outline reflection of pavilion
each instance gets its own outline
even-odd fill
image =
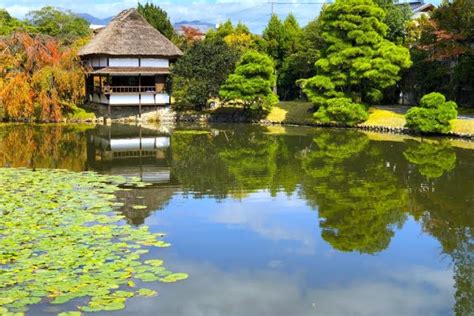
[[[146,182],[157,183],[169,183],[171,179],[170,174],[170,139],[169,135],[165,135],[158,132],[136,126],[122,125],[113,125],[111,126],[98,126],[88,134],[88,164],[91,169],[104,173],[129,177],[137,177]]]

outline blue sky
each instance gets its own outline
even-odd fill
[[[218,23],[229,18],[234,21],[242,21],[249,25],[253,31],[260,32],[266,24],[270,16],[271,11],[271,7],[266,0],[246,0],[242,1],[230,0],[191,0],[157,1],[150,1],[165,9],[173,22],[178,22],[184,20],[200,20],[214,23]],[[0,0],[0,6],[8,10],[13,16],[23,18],[28,11],[40,8],[46,5],[50,5],[66,9],[79,13],[88,13],[97,17],[102,18],[113,16],[124,9],[136,6],[138,0],[17,0]],[[306,4],[309,2],[322,2],[325,0],[277,0],[281,2],[291,2],[294,4],[281,4],[274,7],[276,13],[281,16],[285,16],[292,11],[303,26],[304,25],[319,14],[321,4]],[[441,0],[433,0],[432,3],[439,3]],[[141,0],[142,4],[147,0]]]

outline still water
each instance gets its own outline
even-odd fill
[[[174,284],[145,284],[160,293],[155,298],[132,298],[125,309],[115,315],[227,315],[283,315],[474,315],[474,147],[473,143],[431,139],[412,139],[408,137],[332,129],[266,127],[249,125],[219,125],[207,127],[153,128],[120,125],[106,126],[49,126],[7,125],[0,128],[0,167],[58,168],[77,171],[92,170],[105,174],[135,176],[153,185],[120,193],[125,205],[121,210],[131,225],[148,225],[153,232],[165,232],[172,247],[157,250],[149,256],[164,259],[168,268],[189,273],[190,279]],[[41,304],[30,309],[30,315],[45,315],[56,312],[55,306]],[[132,210],[132,204],[144,204],[148,209]]]

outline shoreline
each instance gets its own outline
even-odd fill
[[[291,126],[352,129],[391,134],[399,134],[424,138],[425,137],[462,139],[474,142],[474,131],[470,127],[468,133],[463,133],[452,131],[447,134],[421,134],[404,127],[404,115],[390,111],[372,108],[371,113],[379,116],[374,119],[370,118],[366,122],[353,126],[335,123],[319,123],[312,120],[311,104],[304,102],[296,102],[290,101],[281,103],[273,108],[271,112],[263,118],[250,117],[248,113],[238,108],[220,108],[213,110],[198,111],[194,110],[177,110],[170,107],[152,107],[144,108],[141,117],[136,112],[136,107],[123,108],[119,111],[112,112],[112,117],[108,119],[106,113],[102,107],[94,104],[87,104],[86,109],[90,111],[90,117],[84,118],[65,118],[58,122],[44,121],[18,120],[2,121],[4,123],[49,124],[103,124],[108,125],[112,123],[133,124],[144,124],[157,123],[165,125],[174,125],[182,123],[192,123],[211,124],[220,123],[237,124],[241,123],[258,124],[265,126]],[[474,119],[459,119],[463,123],[468,122],[474,126]],[[380,113],[386,116],[381,119],[388,124],[380,124]]]

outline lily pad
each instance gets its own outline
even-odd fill
[[[133,204],[132,209],[136,210],[145,209],[148,207],[144,205],[134,205]]]
[[[175,282],[186,279],[188,278],[188,274],[184,273],[174,273],[160,279],[160,281],[167,283]]]
[[[123,309],[128,298],[136,294],[134,279],[139,279],[146,282],[156,281],[171,282],[181,279],[183,274],[169,272],[162,266],[163,262],[158,259],[150,259],[145,263],[139,259],[147,252],[149,247],[165,247],[170,245],[161,239],[163,235],[150,233],[147,226],[136,228],[122,222],[122,217],[116,210],[120,206],[114,193],[120,190],[123,185],[136,186],[140,184],[139,179],[127,179],[120,177],[109,177],[90,172],[77,173],[64,170],[26,169],[0,168],[0,182],[9,184],[0,186],[0,211],[2,215],[0,223],[0,314],[22,313],[27,311],[28,306],[48,301],[53,304],[63,304],[80,297],[86,303],[78,309],[85,312],[111,311]],[[62,312],[62,315],[80,315],[79,311]]]
[[[137,291],[138,295],[143,296],[147,296],[149,297],[158,295],[157,294],[157,292],[153,290],[145,288],[143,288]]]

